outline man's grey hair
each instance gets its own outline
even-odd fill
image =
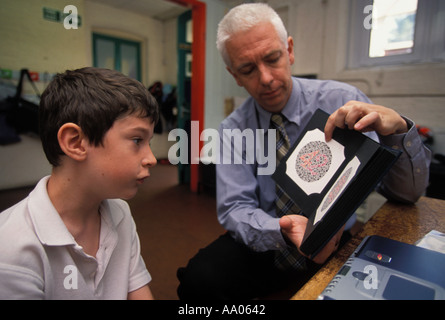
[[[288,49],[288,34],[284,25],[280,17],[268,4],[262,3],[246,3],[233,8],[228,12],[220,22],[218,26],[217,37],[217,48],[221,55],[227,67],[231,67],[231,63],[226,48],[226,41],[230,39],[232,35],[242,31],[245,31],[259,24],[267,22],[271,23],[274,27],[279,37]]]

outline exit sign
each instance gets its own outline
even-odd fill
[[[61,22],[62,21],[61,14],[62,12],[58,10],[47,8],[44,7],[43,10],[43,18],[46,20],[57,22]]]
[[[46,20],[61,23],[63,23],[65,18],[70,15],[68,14],[70,13],[65,13],[62,11],[55,9],[44,7],[43,8],[43,18]],[[81,18],[78,14],[77,18],[78,20],[78,25],[80,28],[81,24]]]

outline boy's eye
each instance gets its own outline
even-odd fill
[[[137,145],[139,145],[142,141],[144,139],[140,138],[133,138],[132,141]]]

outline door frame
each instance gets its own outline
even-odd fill
[[[191,92],[191,121],[198,121],[199,125],[199,138],[204,128],[205,79],[205,66],[206,54],[205,50],[206,42],[206,3],[196,0],[166,0],[192,8],[193,33],[192,54],[193,58],[192,67]],[[199,183],[199,162],[195,163],[204,144],[200,139],[195,143],[191,143],[191,148],[190,153],[191,157],[190,172],[190,187],[193,192],[197,192]]]

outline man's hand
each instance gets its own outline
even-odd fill
[[[353,129],[362,132],[376,131],[380,135],[385,136],[393,134],[399,134],[408,132],[408,127],[406,121],[395,111],[389,108],[357,101],[350,101],[340,108],[329,117],[325,127],[325,135],[326,141],[331,141],[335,127]]]
[[[297,215],[287,215],[282,217],[279,221],[282,232],[285,237],[299,248],[302,243],[308,220],[306,217]],[[338,249],[338,246],[344,229],[344,225],[341,229],[316,256],[312,259],[315,263],[320,264],[324,263],[331,254]]]

